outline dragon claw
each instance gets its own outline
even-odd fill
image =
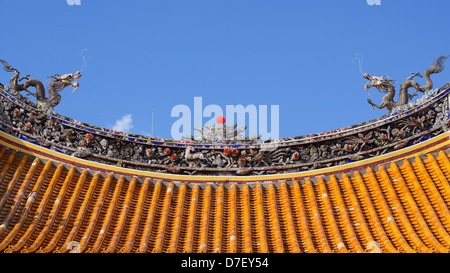
[[[372,110],[374,110],[374,104],[370,98],[366,100],[368,101],[367,102],[372,106]]]
[[[25,80],[29,80],[31,78],[28,78],[32,75],[27,75],[23,77],[18,80],[19,82],[25,79]]]

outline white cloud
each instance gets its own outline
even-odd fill
[[[122,117],[122,118],[116,121],[115,125],[112,128],[114,131],[127,132],[133,128],[134,128],[134,125],[132,123],[132,114],[128,114],[123,116]]]

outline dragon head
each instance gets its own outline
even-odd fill
[[[73,76],[74,79],[79,79],[82,75],[80,71],[76,71],[74,75]]]
[[[369,90],[370,88],[375,87],[379,92],[384,93],[388,93],[390,89],[391,90],[394,90],[393,84],[395,84],[395,80],[390,80],[388,76],[386,75],[380,76],[382,77],[376,76],[371,76],[367,73],[366,73],[362,75],[364,78],[369,80],[371,82],[366,84],[365,84],[364,88],[369,94],[370,96]]]

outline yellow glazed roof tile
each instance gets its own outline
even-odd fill
[[[302,253],[323,252],[448,252],[450,248],[450,184],[450,164],[447,139],[443,145],[439,144],[425,151],[419,146],[407,156],[398,156],[388,164],[372,165],[361,164],[357,171],[336,173],[331,175],[320,175],[316,178],[295,179],[273,182],[223,183],[208,183],[207,178],[200,184],[173,180],[169,182],[150,177],[144,179],[136,178],[133,173],[122,175],[84,170],[69,164],[5,147],[0,150],[0,251],[21,253],[38,252],[126,252],[164,253],[187,252],[212,253],[289,252]],[[429,141],[427,145],[445,137],[441,136]]]

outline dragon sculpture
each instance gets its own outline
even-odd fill
[[[395,107],[406,104],[415,96],[417,92],[425,93],[433,88],[433,84],[430,75],[442,72],[444,68],[444,62],[450,55],[446,56],[442,55],[435,59],[431,65],[432,66],[423,73],[427,84],[422,86],[412,79],[417,76],[422,77],[421,73],[411,73],[412,75],[407,78],[400,86],[399,93],[399,98],[397,102],[394,101],[394,97],[396,93],[394,85],[395,81],[390,79],[386,74],[380,77],[371,76],[367,73],[363,74],[363,78],[370,80],[370,83],[365,85],[365,90],[369,93],[369,88],[374,87],[382,93],[387,94],[382,99],[382,103],[379,105],[373,103],[371,99],[368,99],[368,103],[372,105],[373,110],[375,106],[380,109],[386,108],[387,110],[391,110]],[[409,87],[415,89],[414,93],[410,95],[408,92]]]
[[[61,96],[59,93],[65,88],[69,86],[75,87],[72,93],[78,89],[79,85],[77,81],[81,76],[80,70],[73,74],[68,74],[62,75],[56,74],[49,77],[48,84],[48,89],[49,97],[46,97],[44,84],[40,81],[36,79],[29,79],[30,75],[20,78],[20,72],[16,69],[11,66],[4,60],[0,60],[3,66],[3,69],[8,72],[15,72],[10,81],[10,88],[16,92],[24,91],[28,93],[28,95],[35,97],[38,103],[38,107],[42,110],[51,112],[55,113],[53,108],[59,104],[61,100]],[[35,88],[36,92],[34,93],[27,90],[30,86]],[[26,80],[24,83],[20,84],[21,80]]]

